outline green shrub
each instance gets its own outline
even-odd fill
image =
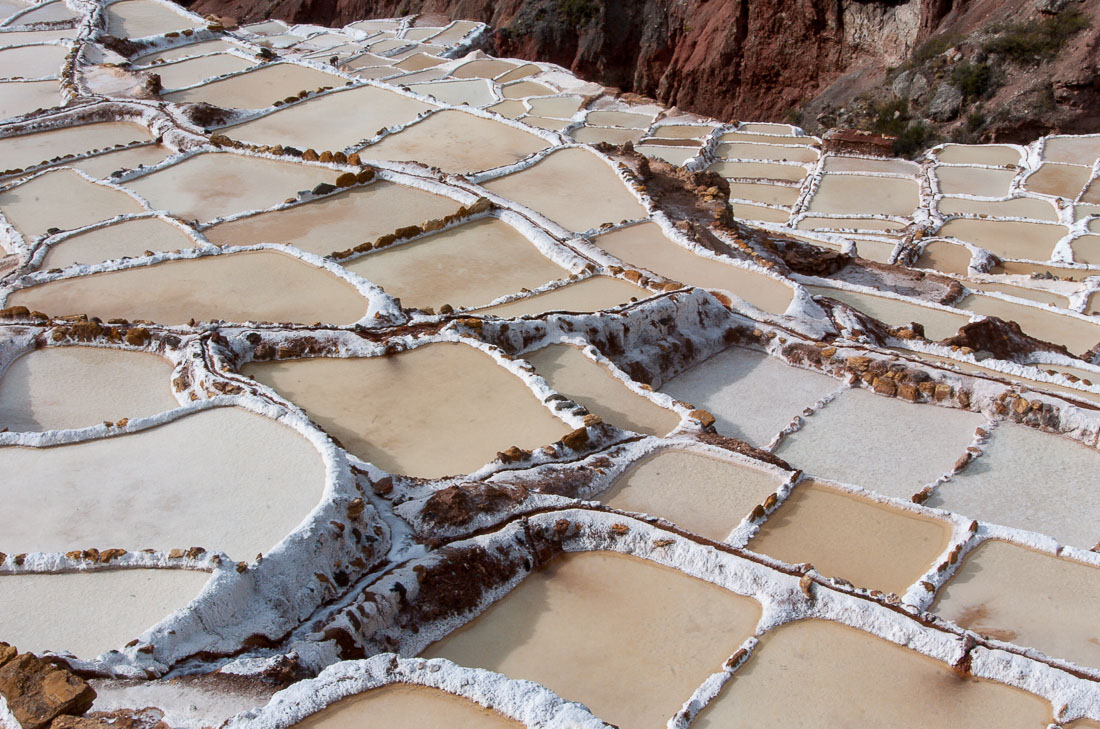
[[[558,11],[566,21],[566,22],[575,27],[583,26],[596,17],[599,11],[599,4],[594,0],[557,0]]]
[[[1018,64],[1035,64],[1054,57],[1074,34],[1089,27],[1090,22],[1087,16],[1077,7],[1068,7],[1056,15],[1045,18],[1038,22],[1022,22],[1004,26],[996,35],[985,42],[983,47],[986,52],[1001,55]]]
[[[893,144],[893,151],[895,155],[902,157],[912,157],[924,151],[929,146],[934,135],[930,129],[921,122],[916,122],[905,127],[898,135]]]
[[[909,109],[909,102],[907,98],[900,98],[878,103],[874,107],[875,117],[871,125],[873,131],[880,134],[895,136],[900,136],[906,130],[910,118]]]
[[[920,66],[940,55],[953,46],[960,42],[961,37],[955,34],[944,34],[930,38],[922,44],[914,51],[908,64],[911,67]]]
[[[952,82],[963,94],[965,100],[971,101],[987,97],[996,87],[993,69],[987,62],[974,63],[965,61],[956,65],[952,72]]]

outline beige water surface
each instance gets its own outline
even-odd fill
[[[6,169],[30,167],[63,155],[83,153],[149,139],[151,135],[144,126],[127,122],[101,122],[33,133],[0,139],[0,167]],[[53,87],[56,93],[57,87],[55,82],[43,82]],[[9,86],[5,83],[0,88]]]
[[[145,548],[166,550],[197,545],[228,554],[234,560],[251,561],[260,552],[266,553],[293,530],[321,499],[325,484],[325,466],[313,444],[291,429],[267,418],[234,408],[220,408],[193,414],[163,426],[133,434],[46,449],[0,447],[0,468],[12,477],[0,483],[5,506],[0,550],[62,552],[76,549],[118,547],[134,551]],[[120,414],[127,412],[121,403],[110,412]]]
[[[454,213],[460,205],[456,200],[416,189],[380,180],[370,185],[358,187],[305,204],[217,224],[205,230],[204,235],[215,245],[248,245],[266,242],[288,244],[309,252],[324,255],[354,247],[406,226],[418,224]]]
[[[0,193],[0,210],[10,223],[25,236],[29,238],[44,234],[52,228],[70,230],[125,214],[144,212],[144,208],[132,197],[121,191],[89,181],[72,170],[62,169],[45,173],[31,180]],[[65,206],[58,205],[57,200],[65,200]]]
[[[581,148],[571,148],[553,152],[528,169],[485,183],[485,187],[491,191],[534,209],[570,230],[583,231],[598,227],[602,223],[646,217],[647,212],[609,165],[593,153]]]
[[[152,320],[162,324],[185,324],[190,320],[261,321],[344,324],[354,323],[366,313],[367,303],[351,284],[322,269],[314,267],[286,254],[273,251],[257,251],[166,262],[154,265],[60,280],[13,292],[8,299],[8,306],[21,305],[59,315],[85,313],[107,319],[115,317]]]
[[[314,166],[228,153],[208,153],[194,156],[171,166],[125,183],[131,189],[148,200],[153,208],[167,210],[185,219],[206,221],[238,212],[266,209],[296,196],[299,191],[310,190],[322,182],[332,183],[338,175],[335,171]]]
[[[956,461],[965,451],[978,427],[984,423],[984,416],[967,411],[910,403],[877,395],[861,388],[845,392],[808,419],[801,430],[788,436],[778,447],[776,454],[807,473],[871,489],[892,497],[907,500],[924,486],[951,471]]]
[[[344,699],[294,725],[294,729],[520,729],[522,725],[467,699],[432,688],[408,684],[391,684]]]
[[[201,24],[182,13],[173,11],[168,4],[155,2],[151,0],[123,0],[108,5],[106,11],[108,32],[118,37],[137,38],[197,27]]]
[[[530,450],[556,441],[571,430],[538,401],[524,383],[477,349],[462,344],[438,343],[388,357],[341,359],[326,358],[250,364],[243,370],[305,409],[312,419],[343,443],[352,453],[388,471],[432,478],[475,471],[513,444]]]
[[[152,354],[93,347],[50,347],[33,351],[16,359],[0,377],[0,428],[15,431],[39,431],[88,427],[108,421],[149,416],[177,408],[178,404],[171,391],[172,363]]]
[[[919,205],[919,187],[914,179],[877,177],[845,174],[827,174],[823,178],[809,205],[809,211],[814,212],[844,214],[881,214],[901,216],[910,216]]]
[[[1084,166],[1046,162],[1028,176],[1025,182],[1025,187],[1029,190],[1036,193],[1057,196],[1073,200],[1078,196],[1091,177],[1092,171],[1091,166]]]
[[[798,415],[828,394],[837,390],[841,383],[823,374],[793,367],[764,353],[732,346],[670,379],[659,390],[708,411],[716,417],[716,428],[723,434],[741,439],[760,447],[765,446]]]
[[[969,321],[969,317],[923,306],[905,301],[852,291],[813,286],[806,287],[815,296],[823,296],[842,302],[894,327],[907,327],[913,322],[921,323],[924,327],[927,338],[935,342],[955,335],[958,329]]]
[[[985,197],[1002,198],[1009,195],[1011,184],[1017,173],[1016,168],[1002,169],[994,169],[978,167],[954,167],[940,166],[935,169],[935,174],[938,179],[940,191],[944,194],[962,194]]]
[[[184,607],[196,597],[211,576],[207,572],[173,569],[132,569],[63,574],[0,575],[0,600],[5,608],[0,614],[0,636],[21,650],[39,653],[48,650],[57,652],[68,651],[82,658],[91,659],[111,649],[119,649],[174,611]]]
[[[164,95],[165,99],[175,103],[188,102],[203,102],[226,108],[261,109],[272,106],[275,101],[297,95],[301,90],[312,91],[325,86],[336,87],[344,84],[344,78],[311,68],[291,63],[274,63],[239,75],[205,84],[201,86]]]
[[[903,511],[815,482],[806,482],[797,486],[780,508],[767,519],[756,536],[748,543],[748,548],[790,564],[811,563],[823,575],[843,578],[859,587],[903,595],[909,586],[929,570],[938,556],[947,548],[952,532],[950,523]]]
[[[196,243],[180,229],[158,218],[147,218],[125,221],[72,236],[50,247],[41,264],[40,269],[64,268],[74,264],[93,264],[125,257],[140,257],[148,250],[156,252],[195,248]]]
[[[369,86],[357,88],[325,95],[243,124],[225,129],[224,133],[232,138],[263,145],[287,144],[318,150],[341,150],[374,136],[382,129],[413,121],[420,113],[436,107],[430,104],[385,89]]]
[[[774,474],[735,462],[693,452],[675,449],[665,449],[643,459],[619,477],[599,499],[608,505],[623,510],[648,514],[666,519],[685,529],[720,542],[759,504],[778,489],[782,480]]]
[[[1049,200],[1026,197],[1019,197],[1001,201],[973,200],[965,198],[944,197],[938,203],[939,211],[945,215],[959,214],[970,215],[980,215],[998,217],[1019,217],[1054,222],[1059,221],[1058,212]]]
[[[640,300],[652,295],[649,291],[623,280],[604,276],[595,276],[576,283],[570,284],[536,296],[527,297],[481,310],[475,313],[481,315],[514,318],[530,315],[534,316],[552,311],[581,312],[593,312],[616,307],[636,299]]]
[[[58,106],[62,103],[60,95],[58,81],[42,81],[40,82],[10,82],[0,83],[0,120],[30,113],[40,108],[46,109]],[[5,157],[2,169],[11,169]]]
[[[998,166],[1009,165],[1018,165],[1021,160],[1019,151],[1013,147],[996,145],[976,145],[946,144],[935,155],[939,162],[954,164],[978,164]]]
[[[805,620],[780,627],[764,637],[754,653],[717,698],[695,720],[692,729],[734,729],[756,727],[782,727],[786,729],[819,729],[823,727],[916,727],[927,729],[1045,729],[1052,715],[1051,705],[1038,697],[1002,684],[960,677],[946,665],[856,629],[822,620]]]
[[[526,288],[530,289],[567,276],[568,272],[548,259],[518,231],[505,223],[490,217],[430,235],[416,241],[375,251],[344,266],[350,270],[380,285],[391,295],[400,297],[404,306],[437,308],[445,304],[460,308],[483,306],[500,297]]]
[[[665,435],[680,425],[680,416],[629,390],[625,384],[613,376],[605,367],[590,359],[577,347],[563,344],[554,345],[523,355],[554,390],[583,406],[590,412],[600,415],[604,421],[624,429],[651,435]]]
[[[1089,550],[1100,541],[1100,506],[1093,497],[1095,490],[1095,475],[1100,469],[1100,451],[1055,434],[1046,433],[1021,425],[1003,422],[994,430],[982,456],[971,462],[963,472],[938,487],[926,504],[956,512],[979,520],[1047,534],[1062,543]]]
[[[1094,668],[1100,666],[1100,625],[1096,620],[1096,606],[1100,600],[1100,568],[1067,559],[1062,559],[999,540],[989,540],[968,555],[951,580],[943,587],[931,611],[979,634],[1037,649],[1052,657],[1065,659]]]
[[[794,296],[793,289],[780,280],[718,260],[703,257],[669,240],[656,223],[648,222],[643,224],[626,228],[594,238],[596,244],[622,260],[648,269],[674,280],[689,285],[728,291],[744,299],[760,309],[772,313],[781,314],[787,310]]]
[[[460,664],[483,667],[544,684],[564,698],[582,702],[599,717],[623,728],[661,727],[680,708],[704,678],[715,672],[753,631],[761,612],[758,603],[672,569],[617,553],[594,552],[562,555],[528,578],[476,620],[428,648],[423,656],[448,658]]]
[[[175,89],[193,85],[210,78],[247,69],[255,64],[251,61],[229,53],[218,53],[210,55],[201,56],[167,64],[159,64],[149,70],[161,77],[163,89]]]
[[[416,124],[362,150],[361,155],[364,159],[415,161],[451,172],[469,172],[489,169],[513,163],[549,146],[547,142],[532,134],[496,121],[479,117],[457,110],[443,110]],[[493,139],[493,145],[484,144],[487,139]]]
[[[0,49],[0,78],[37,78],[53,76],[58,76],[67,52],[67,47],[59,45],[31,45],[4,49]]]

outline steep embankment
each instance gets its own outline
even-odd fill
[[[191,9],[251,21],[274,16],[288,21],[338,25],[362,18],[428,13],[485,21],[495,29],[489,49],[493,54],[551,61],[603,84],[654,97],[664,104],[725,119],[793,120],[811,129],[840,125],[879,129],[923,144],[939,136],[979,139],[1029,137],[1048,130],[1096,131],[1100,72],[1096,35],[1100,34],[1100,0],[718,0],[285,0],[192,0]]]

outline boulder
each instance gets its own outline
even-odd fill
[[[955,85],[943,81],[937,88],[927,110],[929,117],[935,121],[944,122],[949,121],[957,117],[961,109],[963,101],[963,94]]]
[[[57,717],[64,714],[80,715],[89,710],[96,696],[95,692],[84,680],[67,670],[46,662],[29,653],[23,653],[7,659],[0,667],[0,694],[4,695],[10,710],[24,729],[44,729]],[[5,655],[10,655],[12,648],[5,643],[0,651]]]

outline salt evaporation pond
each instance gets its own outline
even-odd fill
[[[72,170],[62,169],[48,172],[0,193],[0,210],[9,223],[28,239],[47,233],[50,229],[71,230],[125,214],[132,214],[146,211],[139,202],[122,191],[90,181]],[[56,204],[57,199],[64,199],[66,203],[63,207]]]
[[[1008,217],[1017,217],[1054,222],[1058,221],[1058,212],[1050,200],[1026,197],[1019,197],[1006,200],[973,200],[965,198],[955,198],[945,197],[938,202],[939,211],[946,215],[957,214],[983,216]]]
[[[492,84],[484,80],[473,79],[456,81],[446,80],[432,83],[414,84],[408,86],[410,90],[417,93],[432,97],[446,104],[458,106],[464,104],[475,107],[481,107],[495,102],[497,98],[494,93]]]
[[[595,239],[596,244],[625,262],[640,266],[687,285],[727,291],[740,297],[762,310],[772,313],[781,314],[786,311],[794,297],[794,288],[781,280],[719,260],[705,257],[671,241],[656,223],[647,222],[600,236]]]
[[[77,549],[119,547],[129,550],[186,548],[196,544],[246,562],[276,546],[320,502],[325,483],[325,466],[313,445],[289,427],[237,408],[220,408],[192,414],[162,426],[126,435],[48,448],[0,447],[0,469],[9,476],[0,486],[5,508],[1,521],[0,549],[5,551],[64,552]]]
[[[1024,185],[1028,190],[1036,193],[1066,198],[1071,200],[1076,199],[1092,176],[1092,165],[1085,166],[1045,162],[1026,178]]]
[[[524,725],[466,699],[433,688],[410,684],[390,684],[342,700],[294,725],[295,729],[457,729],[521,729]]]
[[[1052,717],[1052,706],[1040,698],[1000,683],[960,677],[945,665],[870,634],[843,625],[820,620],[804,620],[780,627],[763,637],[752,656],[692,725],[693,729],[731,729],[757,727],[782,727],[786,729],[817,729],[821,727],[921,727],[927,729],[1046,729]],[[797,687],[797,699],[777,693],[779,687]]]
[[[118,37],[137,38],[197,27],[198,23],[189,15],[174,11],[171,5],[150,0],[122,0],[106,6],[107,30]]]
[[[424,657],[445,657],[461,665],[489,668],[513,678],[537,681],[567,699],[582,702],[601,719],[623,727],[659,727],[675,714],[705,677],[718,670],[754,630],[761,611],[757,602],[662,566],[618,553],[594,552],[562,555],[527,579],[471,623],[429,647]]]
[[[641,460],[620,476],[599,499],[609,506],[627,511],[643,513],[667,519],[684,529],[716,541],[722,541],[755,507],[777,491],[782,481],[776,473],[709,455],[678,449],[664,449]]]
[[[910,216],[919,205],[919,186],[913,179],[866,176],[847,174],[830,174],[824,176],[810,202],[809,212],[841,214],[879,214],[905,216]]]
[[[64,268],[74,264],[94,264],[109,260],[143,256],[148,249],[156,252],[195,248],[196,242],[179,228],[159,218],[145,218],[124,221],[73,235],[51,246],[42,261],[41,269]]]
[[[591,152],[580,148],[568,148],[551,153],[532,167],[483,184],[491,191],[535,210],[568,229],[580,232],[598,227],[603,223],[647,217],[646,211],[628,189],[609,164]],[[577,180],[584,180],[586,184],[578,185]]]
[[[146,417],[179,407],[171,389],[172,367],[170,362],[155,355],[94,347],[70,346],[38,349],[18,357],[0,376],[0,428],[15,432],[55,430],[95,426],[105,421]]]
[[[928,339],[936,341],[954,336],[960,327],[968,323],[970,317],[916,304],[905,300],[888,298],[844,289],[815,286],[806,287],[815,296],[823,296],[844,303],[894,327],[908,327],[913,321],[922,324]]]
[[[364,160],[414,161],[455,173],[473,172],[490,169],[514,163],[548,147],[548,143],[536,135],[502,123],[456,110],[443,110],[362,150],[360,154]],[[489,148],[477,143],[485,139],[491,139],[495,142]]]
[[[6,119],[30,113],[40,108],[46,109],[56,107],[62,103],[59,90],[59,84],[55,81],[43,81],[39,82],[0,82],[0,119]],[[8,164],[5,157],[5,165]]]
[[[1052,657],[1066,659],[1085,666],[1100,667],[1100,627],[1095,618],[1095,607],[1100,599],[1100,568],[1067,559],[1062,559],[999,540],[992,540],[984,543],[966,557],[956,573],[941,591],[931,611],[964,627],[991,638],[1035,648]]]
[[[990,251],[996,255],[1009,258],[1020,258],[1041,261],[1050,259],[1055,244],[1069,233],[1064,226],[1036,222],[975,219],[953,219],[944,224],[937,233],[941,237],[952,237]]]
[[[166,146],[155,144],[142,144],[127,148],[70,161],[68,165],[98,179],[113,178],[119,172],[155,166],[171,155],[173,151]]]
[[[926,505],[945,509],[981,520],[1051,535],[1061,542],[1089,550],[1100,541],[1100,514],[1095,514],[1091,479],[1083,476],[1096,473],[1100,467],[1100,454],[1094,449],[1059,436],[1045,433],[1018,424],[1002,423],[994,430],[980,458],[971,462],[964,471],[936,489]]]
[[[801,430],[788,436],[778,447],[776,454],[813,475],[868,488],[905,501],[944,473],[949,473],[974,436],[974,431],[984,423],[984,417],[975,413],[925,404],[919,405],[877,395],[861,388],[845,392],[806,420]]]
[[[798,146],[790,147],[748,142],[732,142],[720,144],[716,149],[716,155],[723,158],[732,159],[743,159],[766,160],[788,162],[816,162],[820,155],[816,149]],[[831,162],[839,158],[829,158]]]
[[[1024,332],[1040,339],[1064,345],[1074,354],[1081,355],[1092,349],[1100,340],[1100,326],[1085,320],[1056,313],[1055,311],[1037,306],[1019,304],[991,296],[970,295],[955,305],[959,308],[986,316],[994,316],[1006,321],[1016,321]]]
[[[319,88],[342,86],[344,78],[311,68],[291,63],[276,63],[192,88],[163,95],[165,99],[174,103],[203,102],[225,108],[264,109],[273,106],[275,102],[296,95],[301,91],[314,91]]]
[[[174,611],[184,607],[197,596],[210,577],[208,572],[176,569],[125,569],[62,574],[25,574],[0,576],[0,601],[6,608],[0,612],[0,632],[6,641],[24,651],[40,653],[44,651],[67,652],[89,660],[111,649],[119,649]]]
[[[498,220],[489,218],[476,221],[428,235],[418,240],[375,251],[344,266],[348,269],[381,286],[390,294],[400,298],[404,306],[437,308],[445,304],[458,308],[483,306],[502,296],[533,288],[567,276],[568,272],[548,259],[517,230]]]
[[[253,62],[228,53],[219,53],[166,64],[158,64],[155,68],[155,73],[160,76],[163,87],[167,89],[173,89],[187,87],[218,76],[245,70],[254,66]]]
[[[67,51],[66,47],[58,45],[28,45],[10,48],[0,49],[0,78],[39,78],[56,77],[64,60]]]
[[[997,169],[978,167],[954,167],[942,166],[936,168],[935,173],[941,194],[959,194],[995,198],[1002,198],[1010,195],[1010,188],[1017,172],[1015,168],[1007,169]]]
[[[552,345],[523,355],[554,390],[586,408],[590,412],[600,415],[604,421],[621,428],[651,435],[665,435],[680,425],[680,417],[674,412],[661,407],[644,397],[628,389],[625,383],[615,377],[602,365],[588,358],[579,348],[569,345]]]
[[[935,559],[947,548],[952,532],[950,523],[904,511],[815,482],[806,482],[797,486],[775,513],[771,514],[747,548],[791,564],[811,563],[822,575],[842,578],[861,588],[876,589],[901,595],[933,566]]]
[[[762,204],[780,206],[790,206],[796,203],[800,194],[800,188],[796,186],[786,186],[754,183],[734,182],[730,184],[730,199],[742,199]]]
[[[208,153],[190,157],[177,164],[127,182],[126,186],[146,199],[154,209],[164,209],[182,218],[204,221],[244,211],[266,209],[296,196],[297,192],[314,188],[318,183],[335,181],[337,173],[330,169],[229,153]]]
[[[575,312],[593,312],[611,308],[649,297],[651,292],[626,281],[605,276],[596,276],[537,295],[525,297],[476,311],[480,315],[513,318],[525,316],[535,316],[552,311]]]
[[[738,347],[731,347],[679,374],[663,384],[660,391],[713,413],[718,431],[761,447],[765,446],[807,408],[841,387],[842,383],[822,374],[789,366],[782,361],[760,352]]]
[[[603,142],[616,145],[624,144],[628,141],[633,144],[637,144],[641,140],[643,132],[637,130],[609,128],[586,126],[573,131],[569,134],[577,141],[587,144],[597,144]]]
[[[295,145],[303,149],[312,148],[317,151],[342,150],[374,136],[382,129],[411,122],[421,113],[437,107],[395,92],[371,86],[364,86],[321,96],[242,124],[224,129],[223,133],[235,139],[261,145]],[[339,79],[334,78],[326,85],[338,85]]]
[[[27,168],[60,156],[86,153],[95,150],[112,148],[116,145],[151,139],[149,133],[143,126],[126,122],[100,122],[14,136],[0,139],[0,157],[3,169]],[[55,94],[57,89],[56,82],[47,82],[53,85]]]
[[[918,175],[920,171],[919,165],[908,161],[896,159],[881,159],[858,157],[835,156],[831,155],[825,158],[823,166],[824,172],[862,172],[914,176]]]
[[[475,471],[512,445],[532,449],[554,442],[571,430],[540,403],[522,381],[476,349],[462,344],[438,343],[386,357],[341,359],[323,358],[248,364],[243,371],[303,408],[314,421],[339,440],[352,453],[390,472],[433,478]]]
[[[914,266],[918,268],[927,268],[946,273],[953,273],[965,276],[968,271],[972,257],[971,252],[964,246],[944,241],[932,241],[925,245]]]
[[[365,315],[368,303],[350,283],[325,270],[277,251],[257,251],[169,261],[159,264],[59,280],[12,292],[7,301],[8,306],[21,305],[55,314],[85,314],[109,318],[145,319],[168,325],[185,324],[192,319],[203,321],[257,321],[352,324]]]
[[[1002,166],[1020,164],[1020,151],[1010,146],[996,145],[975,145],[947,144],[934,153],[937,160],[942,163]]]
[[[400,228],[442,218],[457,211],[459,203],[453,199],[425,192],[418,189],[379,180],[367,186],[357,187],[307,203],[217,224],[203,231],[208,240],[217,245],[251,245],[259,243],[278,243],[292,245],[302,250],[320,255],[325,255],[375,240]]]

